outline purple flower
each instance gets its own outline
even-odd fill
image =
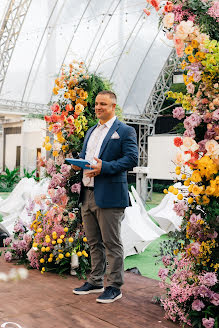
[[[185,117],[185,110],[181,107],[177,107],[173,110],[172,114],[173,112],[173,117],[178,119],[179,120],[180,120]]]
[[[216,239],[218,235],[219,234],[215,231],[213,232],[208,234],[207,237],[212,239]]]
[[[9,262],[12,260],[12,256],[11,252],[7,251],[4,255],[6,261]]]
[[[206,286],[202,285],[198,288],[198,293],[201,297],[205,298],[203,297],[210,297],[211,295],[211,291]]]
[[[209,286],[213,286],[217,283],[218,279],[217,281],[217,275],[213,272],[208,272],[206,273],[200,277],[200,281],[202,284],[211,287]]]
[[[81,188],[81,183],[75,183],[77,184],[73,184],[71,187],[71,192],[74,193],[78,193],[79,195]]]
[[[215,306],[219,306],[219,294],[217,293],[215,293],[213,292],[210,298],[211,303],[215,305]]]
[[[208,318],[210,319],[203,318],[202,321],[203,326],[206,328],[213,328],[214,327],[214,323],[216,321],[212,318]]]
[[[198,300],[195,300],[192,304],[192,309],[196,311],[201,311],[205,306],[205,304],[201,301],[197,299]]]

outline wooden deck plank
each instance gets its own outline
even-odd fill
[[[164,312],[162,308],[152,303],[152,297],[160,295],[161,292],[158,281],[129,273],[125,273],[125,284],[122,288],[123,297],[119,301],[109,304],[100,304],[95,301],[98,294],[83,295],[81,296],[72,294],[72,289],[81,285],[84,281],[80,281],[75,277],[67,276],[65,279],[55,274],[47,273],[43,275],[37,270],[30,270],[28,279],[14,283],[0,283],[0,326],[5,322],[14,322],[19,324],[23,328],[99,328],[175,328],[180,326],[164,319]],[[11,263],[6,263],[2,257],[0,259],[0,271],[7,272],[15,266]]]

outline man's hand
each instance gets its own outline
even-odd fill
[[[76,171],[82,170],[80,169],[82,168],[75,165],[71,165],[72,169],[74,169]]]
[[[93,177],[94,177],[100,174],[102,166],[102,160],[94,157],[95,161],[96,159],[97,164],[91,165],[87,165],[85,166],[90,167],[93,169],[89,171],[86,171],[85,175],[90,178]]]

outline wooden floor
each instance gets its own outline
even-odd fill
[[[81,285],[84,281],[80,281],[75,277],[68,276],[66,279],[54,274],[48,273],[42,275],[38,270],[30,270],[28,279],[14,283],[6,283],[0,282],[0,327],[5,327],[2,323],[11,322],[19,324],[23,328],[116,328],[173,328],[179,326],[164,319],[164,313],[161,307],[152,303],[152,297],[160,294],[160,290],[157,281],[130,273],[125,273],[125,284],[122,289],[123,294],[123,298],[111,304],[98,304],[95,300],[98,294],[93,294],[80,296],[72,294],[72,289]],[[6,263],[2,257],[0,259],[0,272],[8,272],[15,265]],[[7,324],[6,328],[14,328],[18,327],[17,325]]]

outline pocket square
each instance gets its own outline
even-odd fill
[[[118,133],[116,132],[115,131],[111,137],[111,139],[120,139],[120,137]]]

